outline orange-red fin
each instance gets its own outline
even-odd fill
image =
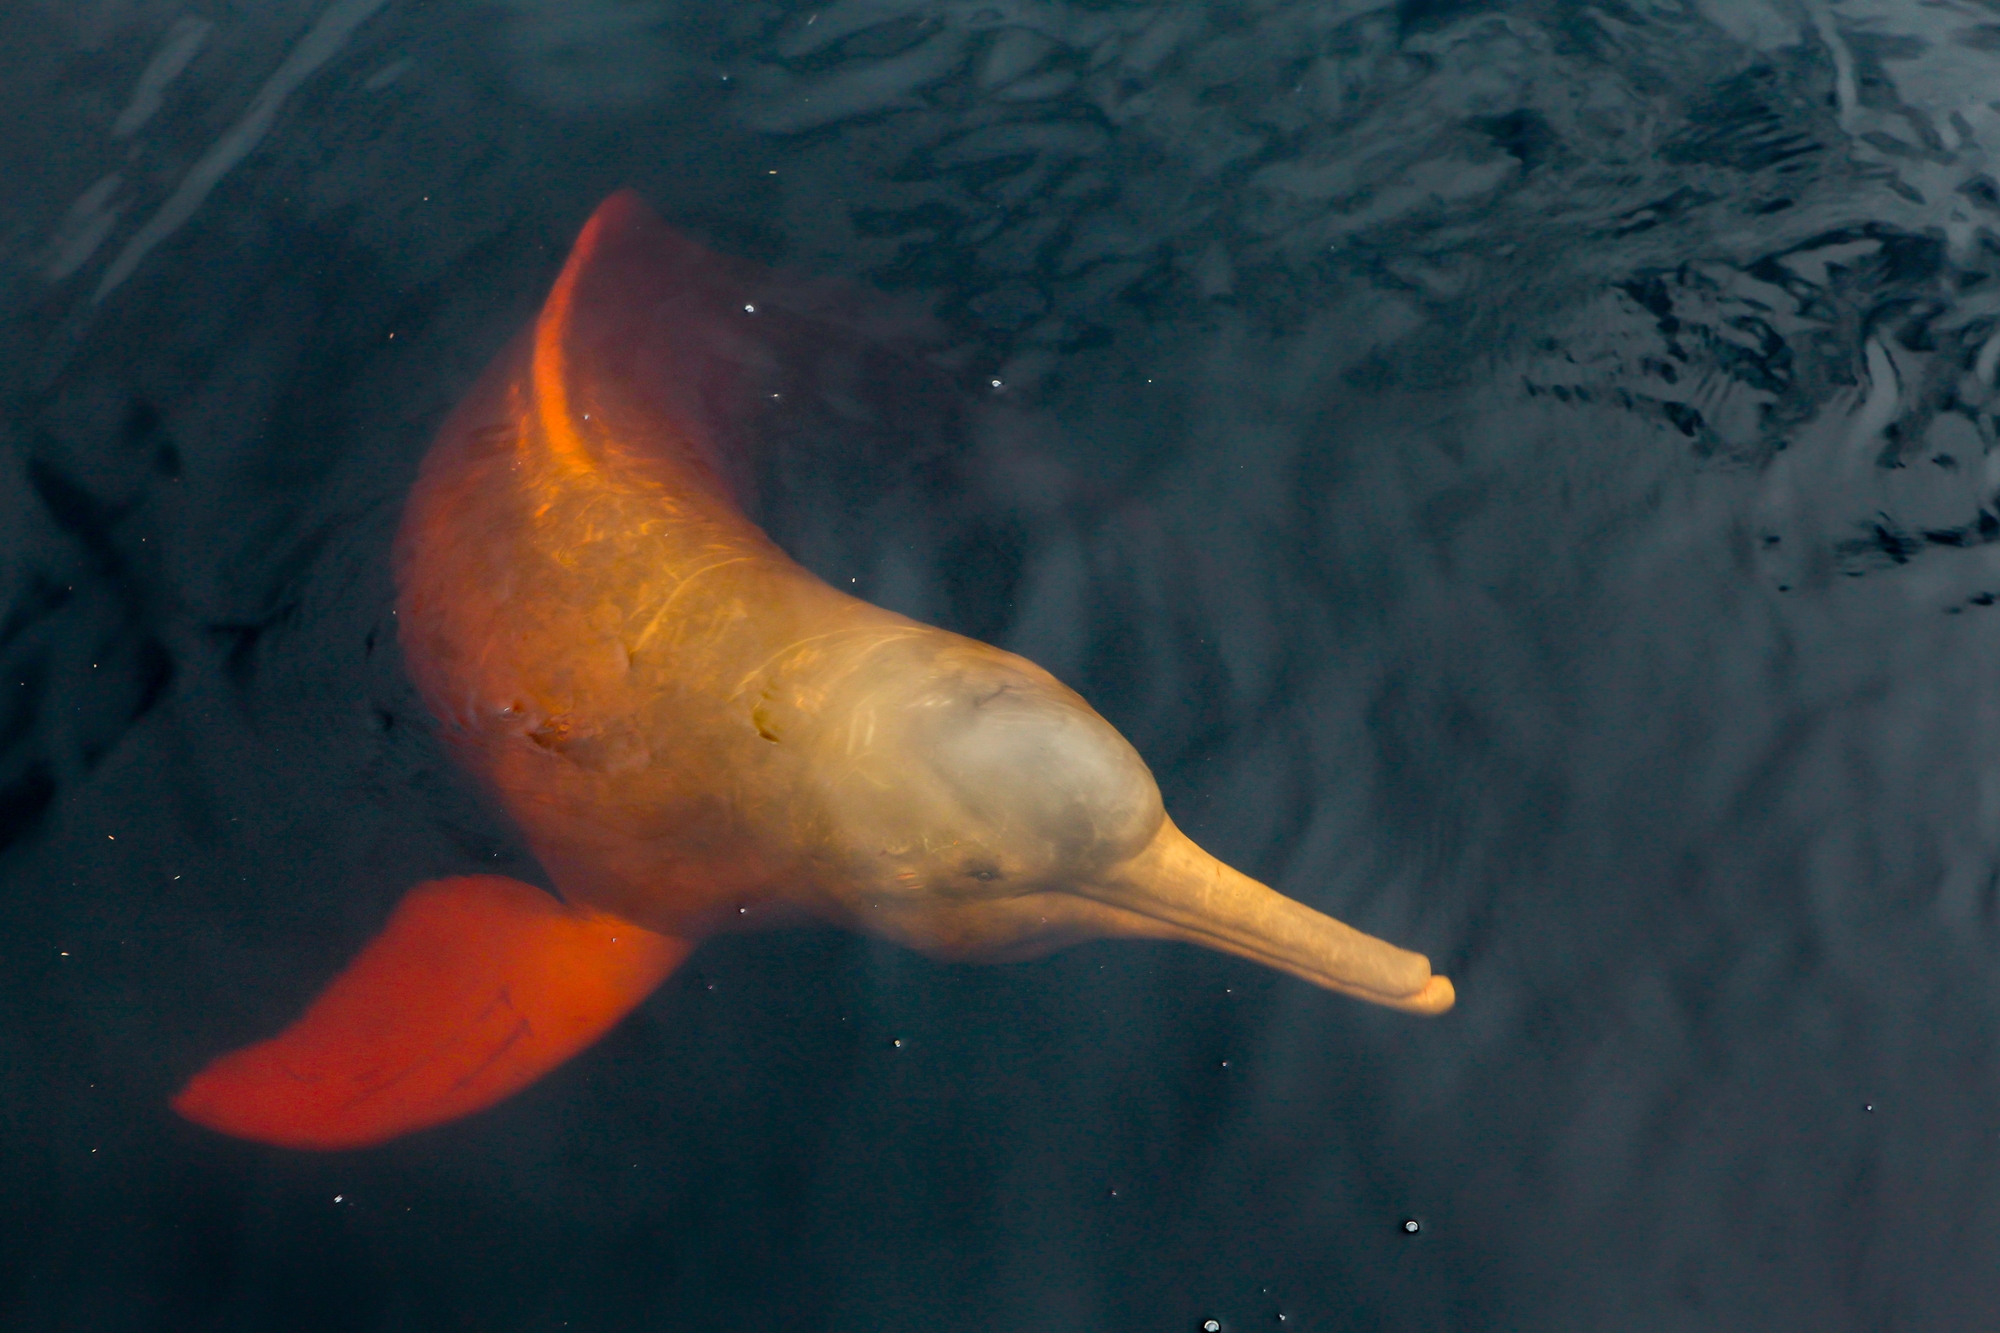
[[[371,1145],[467,1115],[516,1093],[599,1038],[665,979],[693,946],[613,917],[568,908],[540,889],[503,877],[476,876],[430,881],[410,891],[378,934],[293,1025],[272,1039],[223,1055],[199,1072],[173,1100],[174,1109],[189,1120],[230,1135],[290,1148],[337,1149]]]

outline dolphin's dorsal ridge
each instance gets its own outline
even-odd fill
[[[756,515],[760,449],[774,436],[813,434],[815,420],[838,422],[842,453],[868,449],[871,433],[906,453],[934,444],[962,397],[952,377],[928,357],[942,341],[941,328],[920,305],[836,279],[772,269],[718,253],[669,226],[628,189],[604,201],[588,221],[556,285],[568,298],[551,304],[559,313],[573,400],[635,415],[617,434],[678,445],[723,483],[739,510]]]

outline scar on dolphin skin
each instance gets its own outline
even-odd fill
[[[1455,992],[1428,962],[1280,895],[1202,851],[1167,818],[1155,780],[1135,750],[1079,696],[1024,658],[886,611],[831,588],[790,559],[743,512],[750,480],[738,431],[743,384],[810,324],[810,310],[758,307],[756,272],[677,236],[628,191],[603,202],[584,228],[536,321],[498,357],[443,426],[409,498],[395,550],[401,644],[412,676],[457,758],[501,801],[562,896],[494,875],[438,879],[411,890],[382,930],[287,1030],[209,1063],[173,1100],[182,1116],[230,1135],[306,1150],[369,1146],[502,1101],[598,1039],[716,931],[818,918],[950,959],[1017,960],[1097,937],[1181,940],[1232,953],[1350,996],[1423,1015],[1450,1009]]]

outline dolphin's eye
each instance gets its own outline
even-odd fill
[[[965,867],[965,873],[974,879],[983,882],[991,882],[1002,878],[1001,871],[990,865],[978,864]]]

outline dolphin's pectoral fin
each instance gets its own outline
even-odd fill
[[[332,1149],[366,1146],[467,1115],[516,1093],[599,1038],[658,985],[690,952],[692,945],[613,917],[572,910],[539,889],[509,878],[478,876],[431,881],[413,890],[396,908],[385,927],[290,1027],[272,1039],[223,1055],[199,1072],[172,1102],[181,1116],[226,1134],[291,1148]]]

